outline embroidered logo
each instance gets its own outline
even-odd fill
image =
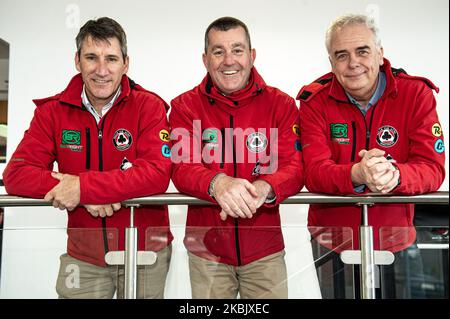
[[[294,124],[292,128],[293,131],[295,135],[300,136],[300,130],[299,125],[295,124]]]
[[[434,125],[433,123],[432,130],[432,134],[436,137],[440,137],[442,135],[442,131],[441,127],[439,123],[435,123]]]
[[[80,131],[70,130],[63,130],[62,133],[60,148],[67,148],[73,151],[80,152],[82,151],[83,146],[81,146],[81,133]]]
[[[120,166],[120,170],[124,171],[132,167],[133,166],[131,162],[125,157],[124,157]]]
[[[350,139],[348,137],[348,124],[346,123],[331,123],[330,125],[331,139],[335,141],[340,144],[348,144],[350,143]]]
[[[217,143],[218,141],[218,131],[219,130],[215,129],[207,128],[209,129],[205,129],[202,134],[202,141],[205,143]]]
[[[130,132],[128,130],[124,129],[119,129],[114,133],[113,138],[113,143],[116,149],[122,151],[126,150],[130,148],[132,144],[132,136]]]
[[[262,133],[258,132],[254,132],[247,137],[246,145],[248,150],[254,153],[259,153],[265,151],[267,147],[268,143],[267,137]]]
[[[442,154],[445,150],[445,148],[443,140],[439,139],[435,142],[434,148],[435,150],[438,154]]]
[[[166,144],[165,143],[162,147],[161,152],[164,157],[169,158],[171,157],[171,152],[170,147]]]
[[[259,161],[258,160],[255,164],[255,165],[252,171],[252,176],[259,176],[260,174],[261,169],[261,165]]]
[[[165,142],[169,142],[170,140],[170,135],[168,131],[164,129],[162,129],[159,133],[159,137],[161,141]]]
[[[379,128],[378,130],[376,139],[378,144],[383,147],[390,147],[394,145],[397,141],[399,136],[397,131],[394,127],[387,125]]]

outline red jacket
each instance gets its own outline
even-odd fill
[[[179,191],[211,202],[212,206],[189,206],[188,210],[186,236],[184,242],[188,250],[199,256],[232,265],[243,265],[284,249],[284,244],[280,224],[278,204],[288,197],[299,192],[303,185],[303,178],[298,136],[298,110],[293,99],[279,90],[267,85],[253,67],[249,83],[246,88],[227,97],[223,96],[214,86],[208,74],[200,85],[174,99],[171,104],[170,124],[172,129],[172,137],[175,141],[172,151],[172,159],[174,166],[172,180]],[[212,178],[221,171],[229,176],[246,179],[251,182],[260,179],[267,181],[272,187],[276,195],[276,202],[263,205],[251,219],[236,219],[229,217],[224,222],[219,218],[220,207],[207,193]],[[193,120],[200,120],[199,126],[193,129]],[[270,128],[277,129],[279,141],[275,142],[276,134]],[[268,162],[267,158],[270,154],[275,157]],[[200,153],[211,155],[201,157]],[[271,167],[273,173],[266,171]],[[189,150],[188,154],[180,155]]]
[[[167,106],[161,98],[137,85],[124,75],[121,82],[121,93],[110,110],[104,115],[98,125],[93,116],[82,104],[81,95],[83,84],[81,75],[77,74],[63,92],[52,97],[34,101],[37,106],[31,124],[4,171],[3,177],[6,190],[9,194],[37,198],[41,198],[59,182],[51,176],[54,161],[58,163],[59,172],[80,176],[80,206],[68,214],[68,254],[79,259],[101,266],[105,265],[104,258],[105,250],[124,250],[124,228],[129,226],[129,209],[123,208],[107,218],[93,218],[81,204],[107,204],[119,202],[127,199],[165,192],[169,182],[171,168],[170,155],[167,154],[168,138],[163,138],[161,133],[168,133],[168,125],[166,117]],[[167,246],[172,240],[166,206],[154,206],[135,209],[135,226],[139,231],[139,250],[149,249],[157,251]],[[127,169],[121,164],[129,160],[131,167]]]
[[[381,69],[386,75],[386,88],[380,100],[368,110],[365,117],[356,105],[350,103],[343,88],[332,73],[328,73],[309,85],[302,88],[297,98],[300,100],[300,122],[305,170],[305,184],[309,191],[341,195],[349,194],[356,195],[351,179],[351,166],[360,160],[358,154],[359,150],[376,148],[384,150],[396,160],[396,165],[400,171],[400,183],[391,193],[411,195],[436,191],[443,181],[445,174],[444,164],[445,160],[443,138],[436,110],[436,103],[432,90],[439,91],[430,81],[424,78],[409,76],[402,70],[391,69],[389,61],[385,59]],[[369,209],[369,225],[374,226],[374,245],[376,249],[386,249],[396,252],[408,246],[415,240],[415,229],[395,229],[391,227],[404,227],[413,226],[413,204],[377,204]],[[353,231],[353,245],[358,247],[358,227],[361,223],[361,208],[353,205],[311,205],[308,220],[309,226],[327,226],[350,227]],[[383,234],[379,234],[381,227],[384,227]]]

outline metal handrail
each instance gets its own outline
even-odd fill
[[[409,196],[405,195],[396,195],[369,193],[365,195],[357,196],[350,195],[346,196],[338,196],[305,192],[301,192],[286,199],[282,204],[365,204],[388,203],[402,203],[425,204],[432,204],[449,205],[449,191],[439,191],[431,193],[420,195]],[[125,206],[148,205],[211,205],[212,203],[201,199],[178,193],[167,193],[163,194],[131,199],[121,202]],[[51,204],[41,199],[26,198],[22,197],[6,195],[0,195],[0,207],[40,206],[51,206]]]
[[[374,204],[381,203],[393,203],[436,204],[449,205],[449,191],[440,191],[427,194],[411,196],[378,194],[371,193],[360,196],[335,196],[305,192],[301,192],[283,201],[283,204],[352,204],[361,206],[362,212],[362,223],[360,226],[359,243],[361,248],[360,252],[361,268],[360,276],[361,282],[361,298],[366,299],[375,299],[374,278],[374,273],[373,271],[375,263],[374,259],[373,234],[372,226],[368,225],[368,207]],[[130,227],[125,229],[127,233],[124,253],[125,255],[125,298],[134,299],[136,295],[137,244],[137,230],[134,226],[133,213],[130,214]],[[182,194],[176,193],[166,193],[159,195],[155,195],[148,197],[135,198],[121,202],[125,206],[131,207],[131,211],[133,212],[135,207],[142,205],[211,205],[212,203]],[[50,206],[51,204],[41,199],[35,199],[4,195],[0,195],[0,207],[37,206]]]

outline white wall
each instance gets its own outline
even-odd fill
[[[180,0],[151,1],[135,0],[126,5],[121,1],[50,1],[1,0],[0,5],[0,37],[10,44],[8,159],[19,142],[33,115],[34,106],[30,99],[49,96],[61,91],[75,72],[73,60],[75,49],[75,37],[80,25],[94,17],[109,16],[119,21],[127,33],[131,65],[129,76],[146,88],[156,92],[168,102],[177,95],[197,85],[206,73],[201,60],[204,30],[212,20],[221,16],[230,15],[242,19],[249,26],[253,45],[257,51],[256,66],[268,84],[279,88],[294,97],[302,86],[330,70],[324,45],[324,32],[333,18],[347,12],[365,12],[376,16],[380,24],[385,55],[390,59],[394,67],[402,67],[411,74],[429,77],[442,89],[437,96],[438,110],[444,131],[448,133],[448,91],[449,85],[448,0],[374,0],[370,1],[356,0],[335,1],[331,0],[299,0],[263,1],[259,0],[214,2],[203,0],[184,1]],[[4,234],[4,249],[0,297],[29,297],[52,298],[56,296],[54,286],[58,265],[58,257],[65,249],[65,231],[55,229],[46,231],[12,230]],[[305,229],[306,206],[282,206],[282,220],[289,230],[285,232],[286,237],[288,270],[290,275],[290,298],[314,298],[319,297]],[[186,256],[181,242],[186,209],[171,206],[171,220],[175,227],[176,240],[174,248],[174,255],[166,297],[179,298],[189,296]],[[64,213],[48,208],[18,208],[6,210],[5,224],[6,228],[65,228],[66,219]],[[448,190],[448,176],[441,190]]]

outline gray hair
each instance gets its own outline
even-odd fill
[[[325,42],[328,53],[330,54],[331,46],[331,42],[332,38],[336,31],[348,25],[360,24],[365,25],[368,29],[372,31],[377,48],[381,48],[381,41],[379,33],[379,29],[376,24],[375,19],[366,15],[360,14],[347,14],[337,18],[329,27],[326,32],[326,40]]]
[[[107,17],[103,17],[96,20],[90,20],[85,23],[80,29],[78,34],[76,37],[76,43],[78,55],[79,56],[81,52],[81,47],[84,40],[90,36],[94,40],[105,41],[109,43],[109,39],[113,38],[117,38],[121,47],[121,51],[124,61],[127,56],[127,42],[126,35],[123,29],[119,23],[112,19]]]
[[[211,29],[222,31],[226,31],[240,27],[244,29],[249,46],[249,49],[251,49],[251,43],[249,31],[245,23],[238,19],[233,17],[221,17],[212,22],[207,28],[205,32],[204,41],[204,47],[205,53],[206,55],[209,44],[209,33]]]

